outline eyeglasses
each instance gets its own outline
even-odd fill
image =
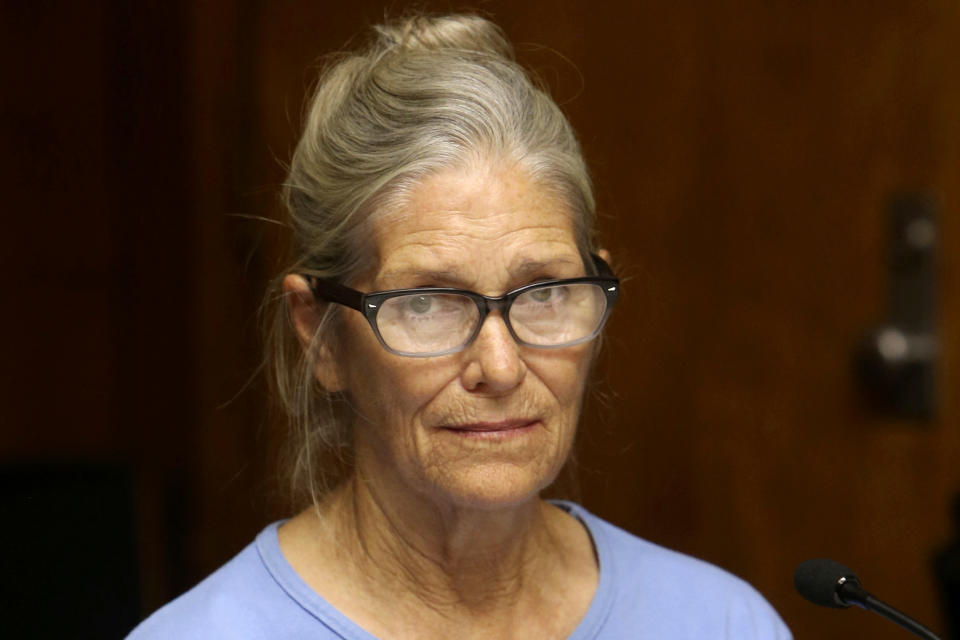
[[[467,348],[478,335],[485,320],[491,311],[499,311],[512,337],[521,345],[545,349],[568,347],[590,341],[599,334],[618,298],[619,282],[605,261],[597,255],[591,255],[599,276],[551,280],[529,284],[494,298],[463,289],[427,287],[364,293],[329,280],[306,275],[314,296],[359,311],[364,315],[382,346],[389,352],[402,356],[427,357],[451,354]]]

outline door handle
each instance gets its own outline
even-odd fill
[[[936,372],[939,349],[937,334],[937,296],[936,251],[938,236],[936,199],[925,193],[909,193],[892,198],[889,205],[890,242],[887,254],[888,288],[885,317],[865,334],[856,348],[854,359],[858,385],[862,398],[870,410],[886,416],[928,422],[936,415]]]

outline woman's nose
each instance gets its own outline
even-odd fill
[[[484,391],[492,393],[504,393],[519,385],[526,374],[526,365],[520,354],[520,347],[510,333],[500,313],[492,313],[485,320],[476,338],[465,352],[467,363],[463,373],[463,384],[466,389],[472,391]]]

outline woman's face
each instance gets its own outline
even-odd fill
[[[510,335],[498,312],[488,316],[476,340],[462,352],[437,357],[415,358],[392,355],[381,346],[361,314],[344,310],[335,374],[355,410],[354,438],[357,474],[385,489],[415,494],[440,506],[493,508],[518,504],[533,498],[554,479],[567,458],[574,437],[592,348],[590,344],[547,350],[519,346]],[[377,216],[372,223],[377,262],[372,272],[349,284],[364,292],[424,286],[449,286],[494,296],[538,280],[584,276],[584,269],[575,239],[569,208],[563,201],[535,185],[519,170],[450,170],[428,179],[412,190],[406,204],[395,211]]]

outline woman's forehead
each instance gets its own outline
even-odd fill
[[[457,210],[411,212],[405,217],[394,217],[388,222],[374,223],[374,239],[380,253],[387,255],[399,249],[442,251],[482,250],[487,248],[536,250],[548,252],[569,244],[575,245],[575,236],[571,219],[565,212],[556,210],[542,211],[521,210],[517,211],[494,210],[484,215],[470,215]]]
[[[419,273],[434,281],[443,281],[442,274],[464,278],[474,273],[495,271],[519,278],[537,271],[576,270],[581,264],[569,206],[546,192],[532,193],[527,185],[514,183],[509,189],[497,184],[485,192],[469,191],[452,197],[429,190],[418,194],[389,215],[374,221],[373,238],[376,246],[378,279]]]
[[[456,251],[485,249],[484,245],[494,245],[502,249],[522,245],[526,247],[550,244],[576,243],[571,209],[567,202],[552,191],[535,184],[520,170],[456,169],[433,175],[409,190],[403,202],[380,215],[374,216],[372,231],[380,253],[384,259],[398,248],[419,246],[427,250],[442,251],[446,248]]]
[[[427,240],[416,234],[394,237],[393,241],[383,244],[378,252],[374,278],[379,288],[399,288],[425,285],[464,287],[499,295],[501,289],[514,285],[520,285],[537,278],[570,277],[580,275],[583,265],[571,232],[552,233],[545,229],[540,228],[505,235],[502,242],[489,241],[474,236],[434,234]]]

